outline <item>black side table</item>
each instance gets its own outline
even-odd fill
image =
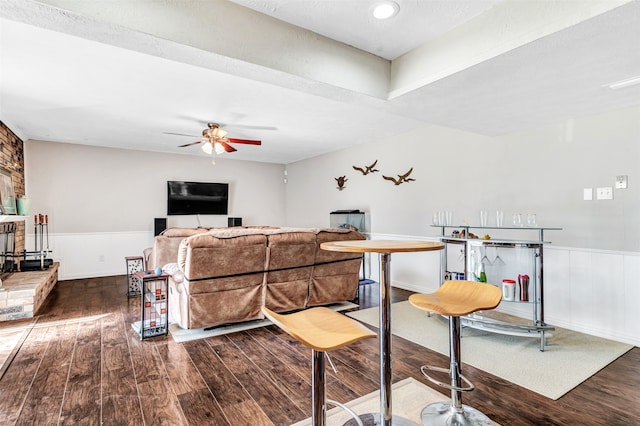
[[[164,274],[158,275],[151,271],[140,271],[132,274],[138,283],[141,295],[141,320],[133,323],[132,326],[140,336],[141,340],[152,337],[168,334],[168,283],[169,275]]]

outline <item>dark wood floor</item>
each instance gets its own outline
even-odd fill
[[[125,277],[109,277],[59,282],[51,294],[37,321],[0,381],[0,425],[47,425],[51,424],[96,425],[288,425],[310,416],[310,352],[273,326],[225,336],[178,344],[170,337],[161,337],[141,342],[130,326],[138,312],[139,298],[127,299]],[[503,425],[640,425],[640,348],[636,347],[556,402],[465,365],[465,374],[476,384],[476,390],[464,395],[464,402],[479,409]],[[328,393],[330,398],[345,402],[374,391],[378,385],[378,352],[376,339],[370,339],[332,353],[341,374],[337,376],[328,370]],[[421,364],[447,365],[446,357],[394,336],[394,382],[411,376],[429,385],[418,371]],[[374,306],[378,292],[375,284],[361,288],[361,306]],[[409,293],[395,289],[393,298],[404,301]],[[0,331],[10,325],[2,322]]]

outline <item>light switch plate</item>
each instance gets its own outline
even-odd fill
[[[613,188],[611,187],[599,187],[601,188],[597,188],[597,197],[595,197],[599,200],[609,200],[613,199]]]
[[[583,191],[583,200],[587,200],[588,201],[593,200],[593,189],[591,188],[584,188]]]

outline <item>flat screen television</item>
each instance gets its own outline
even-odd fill
[[[178,181],[167,181],[167,215],[194,215],[198,214],[219,215],[228,215],[228,183],[222,183],[194,182]]]

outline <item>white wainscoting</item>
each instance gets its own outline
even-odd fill
[[[49,247],[52,252],[50,257],[55,261],[60,261],[59,280],[66,280],[104,276],[125,275],[126,271],[125,256],[141,256],[144,249],[153,245],[153,232],[106,232],[99,233],[49,234]],[[27,234],[25,243],[27,251],[34,250],[34,234]],[[44,244],[46,249],[47,243],[45,238]]]
[[[596,250],[562,247],[556,247],[549,245],[544,248],[545,292],[545,320],[551,324],[618,341],[640,346],[640,328],[637,313],[640,296],[640,253]]]
[[[640,253],[587,249],[544,245],[544,275],[545,321],[549,324],[633,345],[640,346],[640,323],[636,313],[640,304]],[[420,292],[432,292],[438,288],[440,277],[440,255],[433,252],[391,254],[392,285],[400,288]],[[366,255],[367,278],[379,281],[379,265],[378,254]],[[415,236],[380,234],[369,234],[370,239],[438,241],[432,238]],[[518,314],[507,309],[499,309],[506,312]]]

